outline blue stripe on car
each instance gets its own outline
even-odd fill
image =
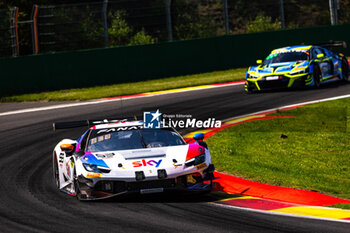
[[[99,166],[107,167],[108,169],[108,165],[104,162],[105,161],[101,159],[97,159],[96,156],[91,153],[88,153],[86,154],[80,158],[81,162],[84,163],[91,164]]]

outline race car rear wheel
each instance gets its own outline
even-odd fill
[[[349,81],[350,81],[349,67],[348,62],[346,58],[343,58],[341,63],[342,71],[343,80],[348,82]]]
[[[314,66],[314,70],[313,75],[314,86],[318,88],[320,85],[320,81],[322,76],[321,71],[318,65],[315,64]]]

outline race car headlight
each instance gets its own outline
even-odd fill
[[[304,70],[299,70],[290,72],[289,74],[294,75],[306,73],[308,70],[306,69],[302,69]]]
[[[205,162],[206,156],[205,158],[205,153],[204,153],[200,155],[190,159],[185,162],[185,165],[188,166],[193,166],[193,165],[195,166]]]
[[[90,172],[101,173],[109,173],[111,170],[109,168],[105,167],[92,164],[90,164],[84,163],[83,165],[86,171]]]
[[[205,162],[205,148],[202,146],[196,143],[193,143],[189,145],[189,148],[187,152],[185,163],[186,166],[190,166],[197,165],[201,163]]]
[[[253,79],[257,79],[259,76],[251,74],[249,74],[248,73],[247,78]]]

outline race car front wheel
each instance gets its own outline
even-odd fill
[[[349,67],[348,62],[346,58],[343,58],[342,61],[341,65],[342,69],[342,72],[343,80],[348,82],[349,80],[350,82],[350,78]]]
[[[256,91],[252,88],[250,83],[246,82],[245,85],[246,92],[247,94],[251,94],[255,92]]]
[[[53,162],[53,167],[54,179],[56,187],[59,189],[60,187],[59,175],[58,166],[57,160],[56,153],[54,153]]]
[[[76,170],[74,166],[73,179],[73,188],[76,196],[79,201],[80,199],[80,190],[79,183],[78,179],[76,175]]]
[[[321,71],[318,65],[315,64],[314,66],[314,70],[313,75],[314,86],[318,88],[320,85],[320,81],[322,76]]]

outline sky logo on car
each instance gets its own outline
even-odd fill
[[[147,161],[143,159],[144,160],[138,161],[136,161],[132,163],[133,165],[133,167],[151,166],[159,167],[160,163],[161,165],[162,160],[163,159],[161,159],[157,161],[153,160],[149,160]]]
[[[144,112],[143,115],[144,128],[160,129],[161,127],[161,114],[158,109],[156,112]]]

